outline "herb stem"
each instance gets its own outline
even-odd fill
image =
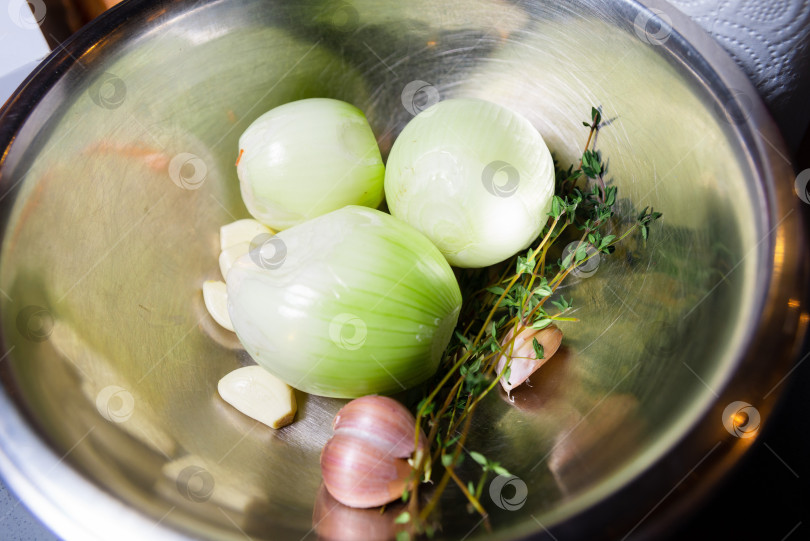
[[[436,488],[436,494],[442,494],[450,478],[449,470],[451,470],[456,462],[466,440],[466,438],[469,433],[469,428],[472,418],[471,416],[468,416],[463,430],[452,456],[451,461],[449,466],[445,468],[445,472],[438,484]],[[420,519],[424,522],[430,515],[437,504],[439,499],[438,497],[433,497],[426,505],[420,514]]]
[[[472,505],[475,509],[485,520],[488,516],[487,512],[485,511],[476,495],[471,494],[460,478],[458,476],[451,467],[448,471],[451,477],[456,483]]]
[[[607,223],[617,230],[624,220],[613,222],[617,187],[606,185],[601,157],[596,150],[596,140],[601,121],[601,111],[591,108],[591,122],[582,122],[590,130],[577,170],[572,166],[565,172],[555,164],[556,193],[539,242],[522,255],[516,255],[498,267],[460,275],[466,306],[454,336],[456,341],[445,353],[442,363],[444,373],[420,404],[416,416],[415,445],[418,450],[423,427],[428,427],[427,448],[416,453],[413,468],[414,485],[407,496],[411,533],[430,533],[434,528],[428,523],[450,481],[457,485],[475,510],[489,523],[481,498],[489,471],[506,472],[505,468],[474,451],[469,452],[471,457],[484,468],[476,486],[464,483],[456,470],[469,435],[474,412],[511,371],[517,337],[527,330],[542,329],[554,322],[575,322],[580,320],[567,314],[571,307],[570,301],[560,296],[551,303],[559,309],[551,315],[543,307],[572,272],[600,253],[611,253],[614,247],[638,229],[646,242],[650,224],[662,215],[646,207],[632,225],[617,238],[613,235],[603,236],[600,230]],[[560,261],[548,261],[549,250],[572,225],[582,232],[574,252]],[[418,496],[419,482],[428,478],[438,460],[445,468],[432,493],[423,506]],[[544,353],[535,342],[534,351],[539,359]],[[583,250],[583,245],[593,246],[597,251]],[[577,185],[580,178],[585,178],[585,188]]]
[[[504,367],[498,375],[476,399],[471,402],[459,418],[456,424],[460,424],[466,417],[468,417],[475,408],[497,385],[504,376],[506,372],[509,368],[511,363],[511,357],[508,357],[508,361],[505,363]],[[513,344],[518,333],[515,333],[512,339]]]

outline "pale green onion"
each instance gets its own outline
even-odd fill
[[[457,321],[461,303],[459,287],[450,266],[432,243],[415,229],[389,215],[373,209],[351,205],[255,242],[249,253],[235,262],[226,279],[230,318],[241,343],[256,362],[293,387],[317,395],[352,398],[374,393],[387,394],[398,392],[423,382],[435,372]]]
[[[240,137],[237,170],[243,199],[250,213],[260,222],[277,230],[282,230],[348,205],[377,207],[383,199],[384,167],[375,137],[363,113],[351,104],[328,98],[311,98],[288,103],[275,108],[256,119]]]
[[[414,117],[397,138],[389,155],[385,178],[385,194],[391,214],[410,224],[430,238],[452,265],[462,267],[483,267],[499,262],[526,248],[539,234],[547,221],[554,190],[554,173],[553,160],[543,138],[525,118],[505,108],[487,101],[466,99],[449,99],[432,106]]]

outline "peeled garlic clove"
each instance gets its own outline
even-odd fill
[[[506,348],[506,354],[500,356],[497,368],[499,374],[503,371],[508,358],[511,358],[509,378],[501,377],[501,385],[508,394],[511,390],[525,382],[534,372],[556,353],[562,341],[562,332],[555,325],[551,325],[539,331],[526,327],[522,327],[514,341],[513,345]],[[533,345],[533,339],[537,340],[544,350],[544,355],[542,359],[537,359]],[[502,343],[506,346],[512,339],[514,329],[510,329]],[[507,355],[511,349],[511,356]]]
[[[220,239],[221,251],[224,251],[233,246],[244,243],[249,243],[258,236],[262,234],[273,234],[271,229],[257,221],[252,219],[242,219],[225,225],[220,228]]]
[[[244,242],[231,246],[220,253],[219,260],[219,265],[223,279],[227,280],[227,275],[230,269],[236,260],[250,251],[250,242]]]
[[[258,365],[239,368],[229,373],[218,382],[218,391],[222,399],[244,414],[266,425],[276,429],[288,425],[293,421],[297,408],[293,389]]]
[[[202,290],[204,303],[209,313],[216,322],[224,328],[230,331],[234,331],[228,311],[227,302],[227,291],[226,284],[221,281],[205,281]]]
[[[335,433],[323,449],[320,460],[324,484],[331,495],[339,502],[350,507],[365,508],[380,506],[400,498],[404,490],[413,484],[411,477],[413,470],[408,460],[415,452],[415,418],[403,405],[388,397],[369,395],[352,401],[339,411],[333,424]],[[419,450],[425,447],[425,436],[420,433]]]

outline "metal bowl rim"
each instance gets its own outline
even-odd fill
[[[153,519],[112,496],[68,465],[31,426],[26,416],[6,393],[1,392],[0,400],[0,473],[19,498],[56,533],[65,539],[87,539],[89,533],[101,540],[113,532],[125,539],[138,539],[142,530],[155,527]],[[693,21],[662,0],[622,0],[623,6],[634,13],[657,10],[667,13],[673,21],[672,26],[685,51],[694,53],[695,63],[705,63],[695,74],[714,79],[727,90],[736,89],[751,97],[750,115],[739,129],[745,128],[755,171],[766,191],[766,215],[762,217],[769,229],[774,227],[776,212],[791,195],[789,187],[775,183],[776,158],[787,154],[781,136],[752,85],[725,51]],[[165,6],[142,0],[133,0],[115,6],[84,27],[50,54],[23,82],[0,110],[0,170],[8,157],[8,151],[28,117],[42,99],[78,61],[84,53],[133,20],[145,19],[149,14],[165,10]],[[767,295],[777,285],[762,277],[759,282],[765,286],[755,300],[755,313],[762,314],[774,302]],[[93,516],[115,517],[89,525],[76,511],[90,508],[86,502],[92,502]],[[762,341],[763,320],[753,316],[749,323],[757,329],[746,346],[753,348],[755,342]],[[729,457],[715,467],[713,480],[722,477],[740,458]],[[189,540],[193,538],[174,530],[165,529],[160,533],[163,539]],[[782,273],[782,282],[800,282],[806,273],[800,271],[794,274]],[[773,243],[769,237],[759,253],[773,253]],[[652,466],[673,458],[671,449]],[[804,246],[802,231],[796,231],[797,243]],[[642,472],[628,485],[635,485],[648,472]],[[735,358],[734,369],[743,361],[741,352]],[[6,189],[6,195],[16,191],[17,185],[12,185]],[[54,464],[50,470],[44,471],[37,465]],[[789,365],[782,363],[780,374],[786,374]],[[731,378],[730,373],[725,382],[727,387]],[[0,183],[9,184],[7,176]],[[750,137],[757,132],[762,138]],[[573,516],[568,522],[581,518]]]

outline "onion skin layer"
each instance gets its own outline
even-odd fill
[[[243,200],[249,211],[258,221],[276,230],[282,230],[348,205],[378,207],[383,198],[384,167],[376,139],[364,114],[350,103],[327,98],[309,98],[288,103],[272,109],[255,120],[240,137],[237,170]]]
[[[474,268],[488,266],[504,260],[527,247],[538,237],[547,221],[555,186],[553,159],[541,135],[524,117],[491,102],[469,99],[450,99],[435,104],[412,119],[393,143],[386,167],[385,180],[386,200],[392,215],[404,220],[430,238],[453,266]]]
[[[255,361],[291,386],[311,394],[351,399],[368,394],[391,394],[419,384],[434,374],[456,324],[461,304],[461,293],[451,268],[430,241],[413,228],[387,214],[363,207],[349,206],[279,233],[266,244],[276,251],[262,259],[255,250],[237,260],[227,275],[229,314],[238,338]]]

